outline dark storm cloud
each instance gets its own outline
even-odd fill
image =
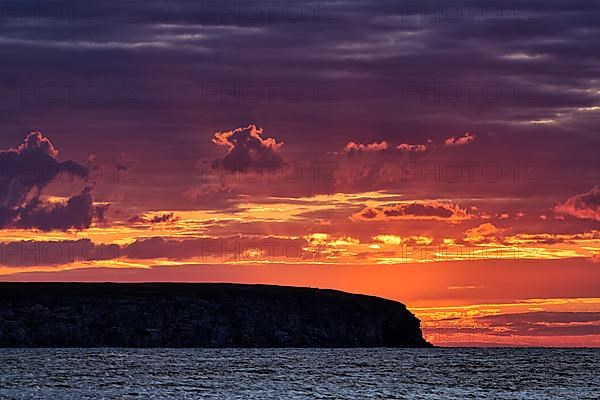
[[[142,76],[148,87],[164,89],[168,83],[181,94],[202,99],[202,82],[229,83],[228,90],[236,83],[263,82],[309,82],[311,77],[333,80],[340,85],[340,101],[353,106],[394,108],[404,117],[419,116],[407,111],[425,105],[434,120],[451,117],[455,122],[463,113],[501,111],[504,123],[517,114],[532,120],[548,115],[547,105],[554,108],[593,105],[598,94],[577,92],[596,74],[597,25],[599,7],[588,2],[527,2],[536,8],[519,10],[512,1],[494,1],[487,14],[500,13],[498,18],[484,17],[486,2],[474,9],[461,2],[439,1],[430,3],[425,10],[414,9],[421,1],[384,1],[321,2],[317,1],[281,2],[269,15],[267,3],[228,1],[223,5],[210,1],[178,1],[166,10],[162,1],[136,2],[131,21],[115,21],[108,9],[104,18],[92,23],[81,17],[74,22],[51,23],[43,20],[33,24],[9,23],[4,24],[6,53],[18,56],[14,62],[22,62],[27,48],[42,55],[51,47],[58,57],[52,63],[54,68],[67,61],[74,62],[83,77],[93,70],[122,75],[122,63],[143,66],[150,58],[154,68],[178,72],[177,79],[146,75],[143,67],[128,77]],[[472,105],[466,97],[453,105],[442,92],[453,82],[466,92],[467,82],[478,83]],[[485,84],[500,84],[505,94],[499,102],[486,101],[482,92]],[[459,4],[462,16],[454,21],[449,17],[448,5]],[[300,17],[290,18],[283,10],[287,6],[298,7]],[[246,8],[260,7],[259,16],[253,20]],[[86,58],[74,61],[68,54],[86,52]],[[269,106],[241,101],[251,109]],[[578,74],[565,74],[576,61]],[[442,88],[432,95],[426,95],[439,84]],[[516,92],[518,84],[533,86]],[[36,66],[25,66],[26,70],[40,72]],[[302,102],[311,103],[315,97],[304,97]],[[232,96],[226,96],[230,105],[236,105]],[[111,58],[111,65],[97,62]],[[164,58],[152,57],[160,52]]]
[[[86,167],[73,161],[67,161],[61,162],[57,160],[58,151],[48,138],[44,137],[40,132],[31,132],[26,138],[23,144],[16,148],[0,151],[0,166],[2,173],[0,184],[0,228],[14,227],[27,229],[33,228],[45,231],[54,230],[81,229],[89,227],[94,217],[102,218],[105,207],[98,207],[94,206],[90,187],[86,186],[81,191],[64,202],[49,204],[43,202],[41,196],[45,188],[50,184],[65,179],[77,178],[85,182],[87,175]]]

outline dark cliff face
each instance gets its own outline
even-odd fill
[[[136,284],[17,283],[13,284],[0,284],[0,346],[5,347],[426,347],[430,346],[422,337],[418,319],[400,303],[379,298],[328,290],[257,285],[213,284]]]

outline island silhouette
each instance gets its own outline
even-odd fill
[[[145,283],[133,284],[111,283],[0,283],[0,347],[172,347],[176,348],[273,347],[432,347],[422,336],[419,321],[402,303],[372,296],[345,293],[340,291],[308,288],[260,285],[208,283]]]

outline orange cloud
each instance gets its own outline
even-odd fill
[[[384,245],[396,245],[394,246],[403,245],[428,245],[432,244],[434,240],[432,237],[424,236],[414,236],[402,237],[394,235],[384,234],[373,237],[374,240]]]
[[[596,186],[589,191],[589,192],[577,195],[567,199],[564,203],[560,203],[553,208],[554,212],[561,215],[568,215],[582,219],[592,219],[600,222],[600,186]]]
[[[426,152],[433,141],[429,140],[424,144],[409,144],[403,143],[397,146],[396,149],[406,152]]]
[[[477,137],[476,135],[468,133],[465,133],[465,135],[461,137],[456,137],[452,136],[444,141],[445,146],[461,146],[466,145],[470,143],[476,139]]]
[[[465,232],[465,242],[475,243],[492,242],[496,241],[501,238],[506,229],[501,229],[497,227],[491,223],[485,223],[470,229]]]
[[[387,141],[375,142],[368,144],[363,144],[357,143],[353,141],[349,141],[343,149],[343,153],[348,154],[352,154],[364,152],[376,152],[388,150],[389,146]]]

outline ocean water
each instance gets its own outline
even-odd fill
[[[600,349],[438,349],[34,349],[0,349],[0,399],[202,399],[370,399],[600,399]]]

